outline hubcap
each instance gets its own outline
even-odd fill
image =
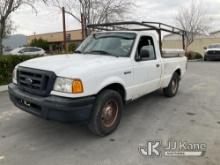
[[[116,101],[112,100],[108,102],[104,105],[104,107],[103,108],[101,117],[103,126],[105,127],[109,127],[113,126],[117,118],[118,114],[118,106]]]

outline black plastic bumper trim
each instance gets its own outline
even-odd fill
[[[11,101],[19,108],[27,112],[40,117],[47,119],[61,121],[67,122],[74,121],[84,121],[89,119],[96,97],[95,96],[80,98],[75,99],[62,97],[54,96],[43,97],[34,95],[31,94],[21,90],[15,85],[11,83],[8,87],[8,90]]]

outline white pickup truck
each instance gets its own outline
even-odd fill
[[[17,65],[14,70],[13,75],[13,83],[9,85],[9,92],[12,102],[19,108],[25,111],[43,118],[51,120],[66,121],[88,121],[88,126],[91,131],[97,135],[101,136],[105,136],[113,132],[119,124],[121,118],[123,107],[126,103],[137,99],[158,89],[163,89],[165,96],[172,97],[176,95],[178,91],[180,81],[186,71],[187,61],[184,55],[184,50],[166,50],[162,51],[156,35],[144,30],[132,30],[130,31],[126,30],[124,31],[108,31],[92,33],[79,47],[74,54],[61,55],[45,57],[30,60]]]

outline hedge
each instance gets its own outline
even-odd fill
[[[204,57],[200,54],[201,53],[190,51],[189,50],[186,54],[186,55],[188,59],[188,60],[201,59]]]
[[[12,73],[15,66],[20,63],[33,58],[40,57],[38,56],[26,56],[28,55],[22,56],[16,56],[8,55],[6,56],[0,55],[0,85],[5,85],[11,82],[12,80]]]

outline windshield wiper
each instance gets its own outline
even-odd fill
[[[82,52],[78,50],[77,50],[75,51],[74,52],[74,53],[78,53],[81,54]]]
[[[84,54],[88,54],[99,53],[105,55],[116,57],[121,57],[117,55],[114,55],[106,51],[102,50],[95,50],[93,51],[87,52]]]
[[[103,50],[92,50],[94,51],[86,52],[86,54],[95,53],[97,53],[110,55],[112,54],[108,52]]]
[[[94,51],[86,52],[86,54],[98,53],[108,55],[112,55],[112,54],[106,51],[100,50],[92,50]]]

